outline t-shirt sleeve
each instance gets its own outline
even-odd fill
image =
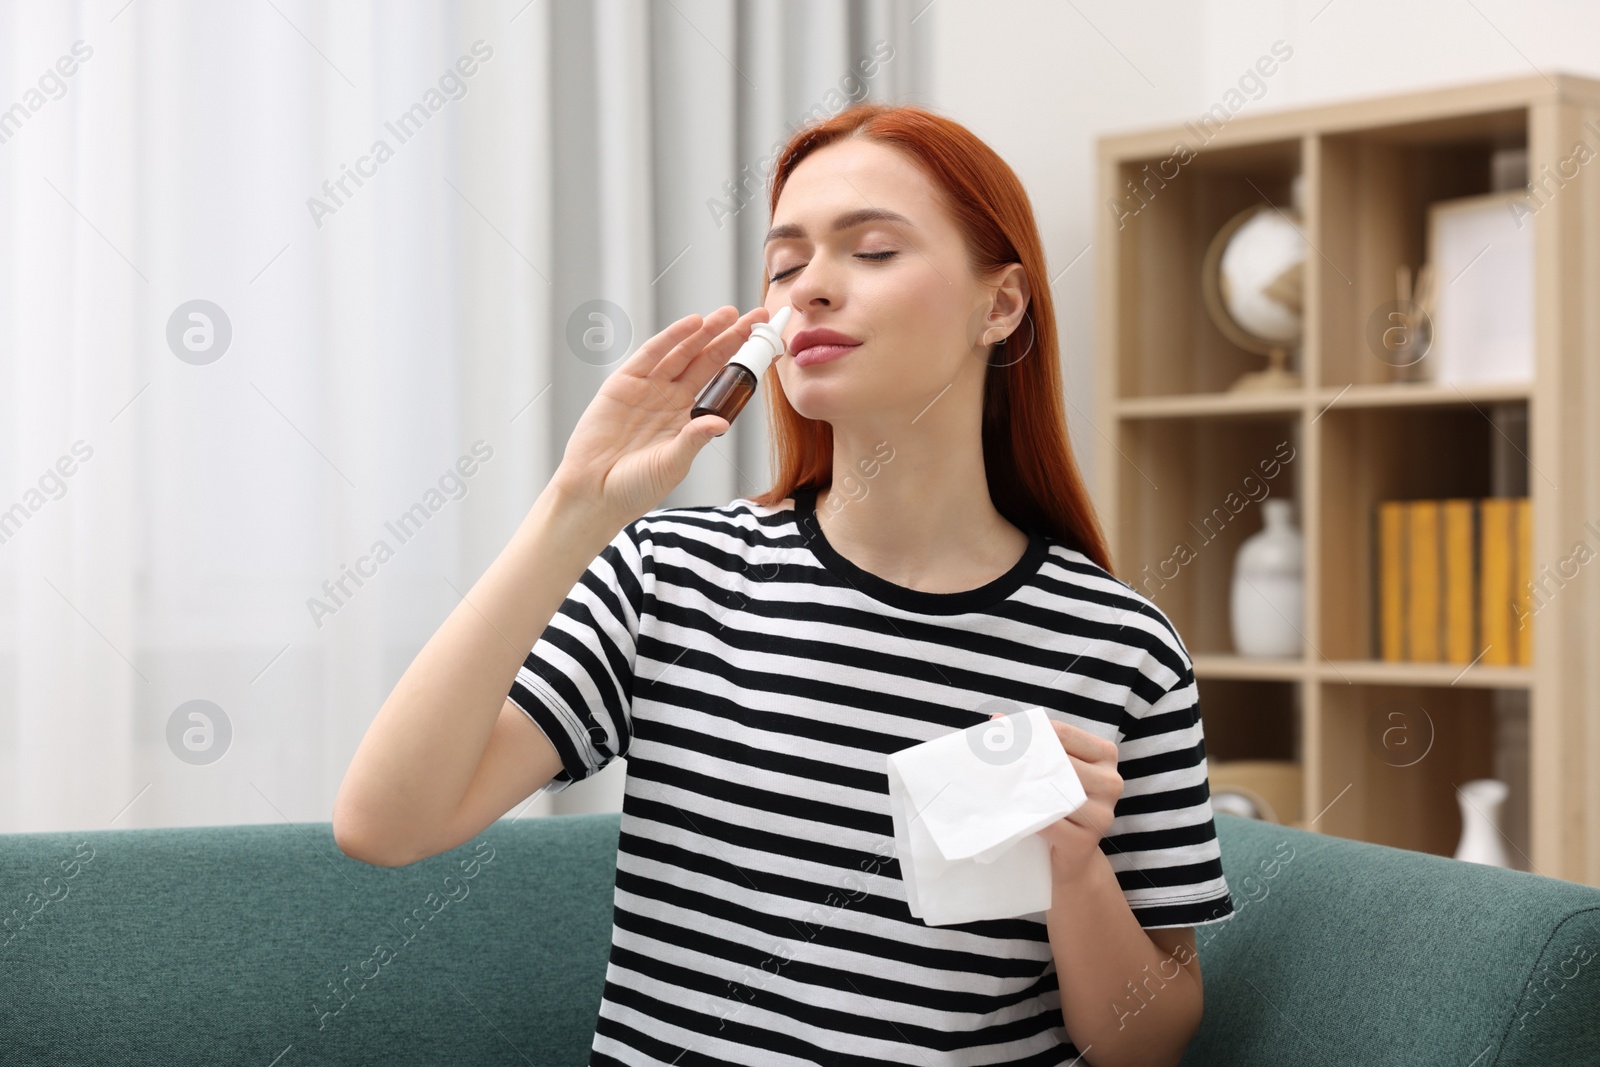
[[[1198,689],[1190,656],[1164,620],[1159,647],[1146,658],[1127,700],[1118,737],[1118,770],[1125,784],[1102,844],[1134,916],[1143,928],[1201,925],[1225,920],[1235,912],[1221,866],[1221,855],[1211,803]]]
[[[632,734],[632,689],[640,619],[645,607],[645,593],[651,570],[651,545],[644,517],[629,524],[599,553],[569,593],[523,663],[509,692],[509,699],[526,712],[551,741],[564,764],[545,789],[552,795],[598,773],[620,756],[626,756]]]

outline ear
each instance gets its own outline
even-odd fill
[[[995,288],[992,315],[989,326],[1004,326],[1004,335],[1009,337],[1020,327],[1031,302],[1031,289],[1025,271],[1019,263],[1011,263],[1000,268],[989,276],[989,284]]]

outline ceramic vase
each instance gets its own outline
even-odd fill
[[[1301,657],[1304,606],[1303,536],[1292,524],[1292,505],[1288,500],[1268,499],[1263,504],[1264,527],[1242,544],[1236,556],[1231,595],[1231,628],[1235,652],[1243,657]]]
[[[1501,827],[1501,810],[1508,793],[1508,786],[1502,780],[1487,778],[1469,781],[1458,787],[1458,800],[1461,811],[1463,830],[1455,855],[1455,859],[1501,867],[1510,867]]]

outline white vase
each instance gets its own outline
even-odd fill
[[[1455,859],[1500,867],[1510,867],[1501,827],[1501,810],[1508,793],[1508,786],[1502,780],[1487,778],[1471,780],[1458,787],[1458,800],[1461,811],[1463,830],[1455,855]]]
[[[1264,528],[1244,541],[1236,555],[1231,595],[1231,628],[1235,650],[1240,656],[1298,658],[1303,654],[1304,550],[1302,534],[1291,524],[1292,503],[1283,499],[1267,499],[1263,504]]]

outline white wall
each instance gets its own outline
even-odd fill
[[[1209,0],[1155,0],[1129,5],[1100,0],[936,0],[923,17],[933,19],[929,104],[970,127],[1014,167],[1027,187],[1043,237],[1056,302],[1073,441],[1092,487],[1095,449],[1105,442],[1093,425],[1094,249],[1072,262],[1091,243],[1100,205],[1093,168],[1095,139],[1107,133],[1180,123],[1209,108],[1274,41],[1282,39],[1294,52],[1242,114],[1297,107],[1334,100],[1533,73],[1535,69],[1600,77],[1600,4],[1593,0]]]

